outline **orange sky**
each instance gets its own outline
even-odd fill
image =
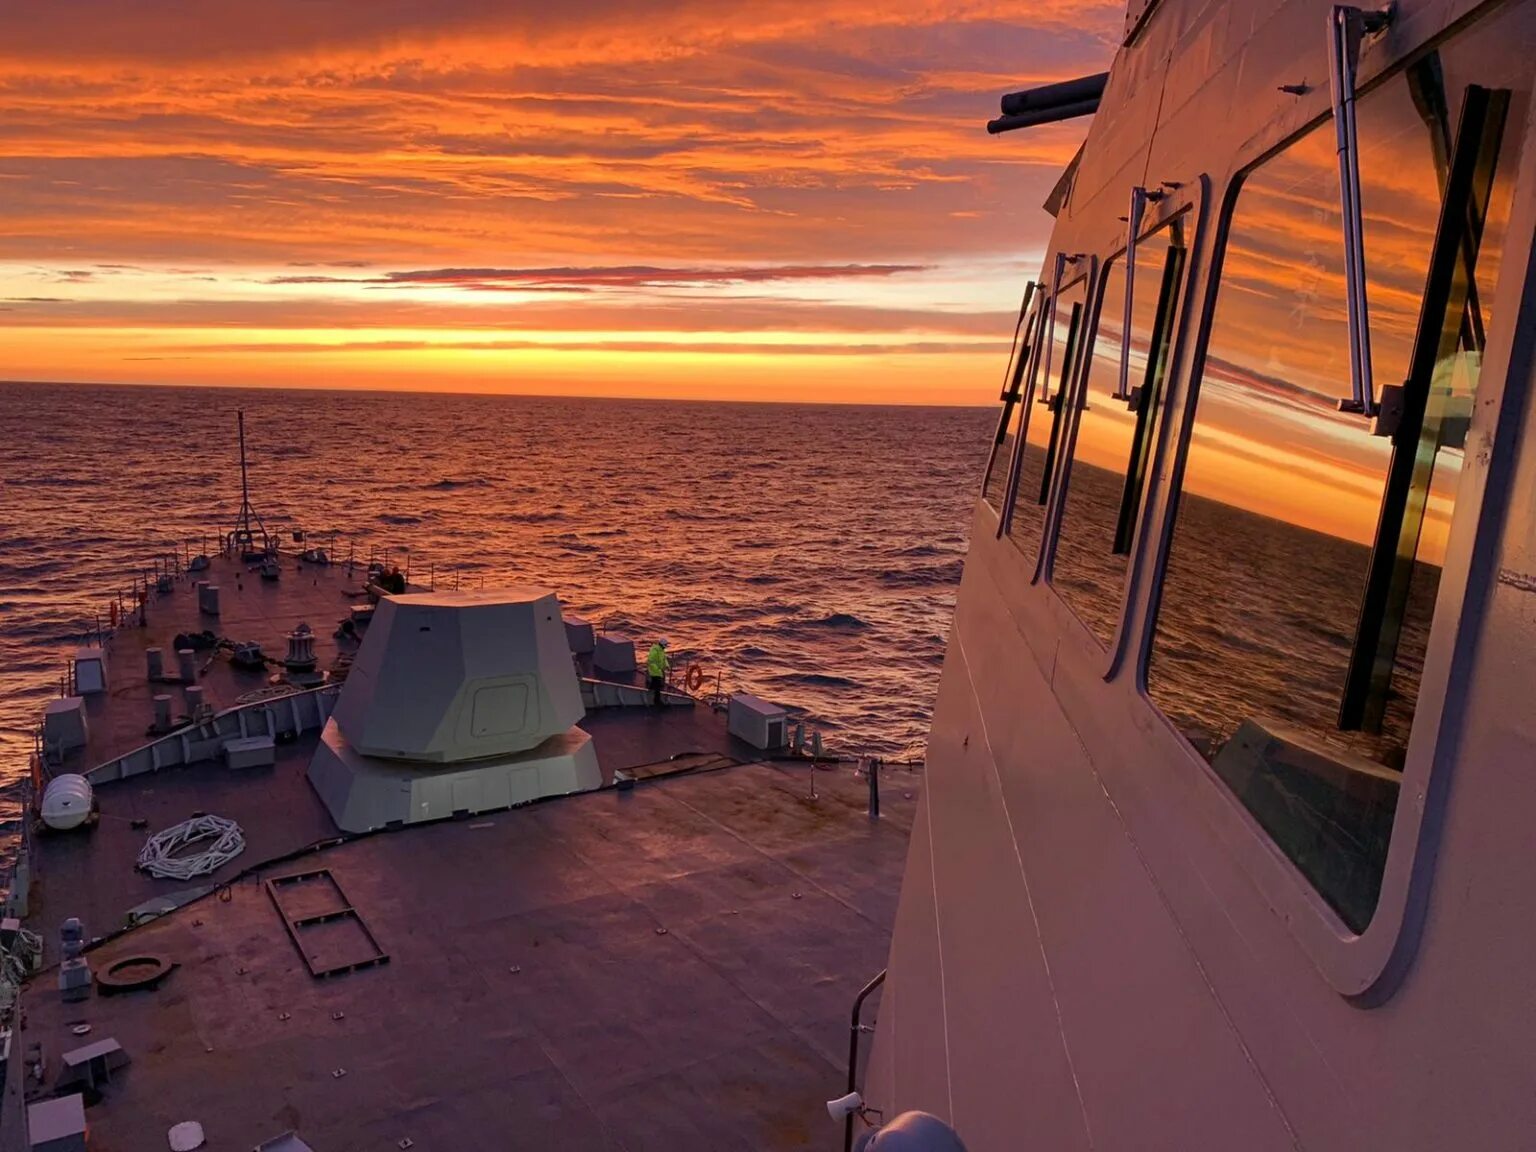
[[[566,5],[445,0],[273,0],[194,6],[163,0],[82,0],[66,5],[6,5],[0,12],[0,305],[8,379],[386,387],[769,399],[994,403],[1019,290],[1038,267],[1050,220],[1037,208],[1080,139],[1082,122],[992,139],[981,130],[1001,91],[1106,68],[1124,9],[1092,0],[1050,0],[1024,7],[984,1],[762,0],[750,6],[615,0]]]

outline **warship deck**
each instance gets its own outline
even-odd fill
[[[91,831],[35,835],[31,916],[53,962],[61,920],[79,915],[98,942],[87,954],[96,973],[127,955],[160,954],[178,966],[158,989],[64,1003],[51,965],[25,986],[0,1123],[0,1149],[24,1149],[23,1105],[61,1093],[61,1054],[110,1037],[130,1056],[86,1112],[95,1151],[164,1148],[173,1123],[199,1120],[212,1148],[248,1149],[293,1129],[316,1152],[373,1149],[830,1149],[841,1141],[822,1104],[843,1089],[851,1000],[885,961],[921,774],[885,768],[882,820],[867,817],[867,785],[848,769],[750,761],[762,755],[728,736],[722,715],[703,708],[600,709],[586,716],[607,781],[624,768],[637,783],[472,817],[343,838],[304,775],[316,734],[279,746],[275,767],[232,772],[216,761],[166,769],[98,786],[101,819]],[[220,634],[259,641],[271,656],[299,618],[314,625],[323,668],[338,650],[330,631],[361,584],[339,568],[306,568],[271,586],[248,576],[234,598],[224,590]],[[178,590],[150,604],[150,628],[119,631],[111,646],[111,692],[90,699],[91,742],[72,771],[141,743],[153,691],[144,681],[142,648],[195,625],[192,595]],[[300,953],[266,880],[322,870],[321,883],[280,889],[285,908],[332,893],[354,909],[388,963],[317,979]],[[203,811],[239,821],[248,843],[241,857],[193,883],[153,879],[133,867],[146,835]],[[354,918],[301,935],[319,967],[371,953]],[[263,682],[214,659],[199,676],[215,708]],[[198,898],[128,932],[125,911],[155,897]],[[41,1048],[42,1080],[27,1069]]]

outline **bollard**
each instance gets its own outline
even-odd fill
[[[184,695],[188,716],[195,721],[201,719],[203,707],[203,701],[204,689],[198,685],[190,685],[185,688]]]
[[[881,760],[874,758],[870,758],[867,763],[867,773],[869,794],[868,803],[868,814],[871,819],[879,820],[880,816],[879,777],[881,765]]]
[[[195,683],[197,678],[194,659],[196,654],[189,648],[182,648],[177,651],[179,663],[179,676],[182,683],[189,684]]]
[[[152,682],[159,681],[164,678],[164,671],[163,650],[158,647],[150,647],[145,650],[147,665],[147,678]]]
[[[168,731],[171,724],[171,696],[167,694],[156,694],[153,698],[153,721],[154,729],[158,732]]]

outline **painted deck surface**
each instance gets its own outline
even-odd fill
[[[355,652],[359,642],[333,636],[353,604],[367,604],[364,567],[306,565],[285,555],[282,575],[277,581],[263,581],[250,565],[216,555],[209,570],[178,577],[171,593],[149,592],[146,627],[125,626],[112,633],[107,643],[108,691],[84,697],[89,729],[88,747],[67,756],[62,770],[80,772],[149,742],[154,694],[170,694],[173,718],[187,714],[182,683],[150,683],[147,679],[145,649],[160,646],[167,677],[178,676],[178,659],[173,640],[176,634],[209,631],[234,641],[259,643],[266,657],[279,660],[287,653],[286,635],[303,621],[314,631],[319,670],[329,669],[339,654]],[[194,659],[205,703],[217,711],[233,706],[241,695],[267,687],[272,673],[235,669],[225,656],[198,650]],[[216,617],[200,613],[192,584],[195,578],[219,585],[221,613]]]
[[[843,1090],[849,1007],[860,986],[884,964],[921,773],[887,768],[879,823],[867,818],[867,783],[848,768],[750,762],[762,755],[727,735],[724,715],[699,706],[595,711],[581,722],[593,734],[607,786],[621,769],[640,783],[484,815],[343,840],[304,775],[316,734],[278,746],[275,767],[230,772],[220,761],[168,769],[98,786],[100,821],[91,831],[34,836],[31,926],[43,934],[50,964],[57,958],[57,924],[68,915],[84,919],[96,971],[130,953],[163,953],[179,965],[159,990],[64,1005],[50,966],[23,991],[26,1025],[17,1037],[0,1118],[0,1150],[22,1149],[22,1103],[54,1093],[63,1053],[92,1040],[117,1039],[132,1060],[87,1112],[95,1152],[165,1147],[167,1129],[180,1120],[201,1120],[212,1147],[247,1148],[293,1128],[319,1152],[410,1146],[416,1149],[783,1149],[827,1147],[841,1136],[822,1103]],[[331,634],[361,584],[340,569],[287,569],[277,586],[235,576],[215,561],[225,612],[217,622],[199,620],[190,589],[151,601],[149,628],[121,630],[111,643],[110,692],[91,699],[92,746],[67,766],[79,771],[142,742],[153,690],[145,681],[143,648],[194,627],[261,644],[280,658],[285,634],[302,618],[315,628],[322,669],[338,650]],[[266,879],[325,868],[360,914],[390,962],[323,980],[311,976],[265,886]],[[243,855],[194,885],[152,879],[132,866],[147,835],[201,811],[235,818],[247,837]],[[265,682],[200,653],[200,681],[215,709]],[[223,889],[116,938],[129,909],[153,897],[213,884]],[[327,963],[360,947],[357,931],[338,925],[303,937]],[[47,1072],[41,1084],[25,1077],[22,1054],[41,1044]],[[92,1024],[88,1040],[69,1032],[79,1021]]]
[[[97,969],[128,953],[163,953],[181,965],[158,990],[64,1005],[45,971],[26,991],[28,1024],[19,1047],[42,1043],[52,1084],[75,1021],[90,1022],[92,1039],[116,1038],[133,1060],[88,1112],[96,1152],[162,1147],[172,1123],[198,1118],[216,1147],[244,1148],[294,1127],[318,1152],[395,1147],[408,1138],[416,1149],[783,1149],[828,1147],[838,1136],[822,1108],[843,1082],[849,1004],[886,956],[918,776],[892,771],[879,824],[864,814],[865,786],[847,770],[815,770],[817,799],[810,799],[811,768],[755,764],[576,796],[495,815],[374,835],[263,871],[233,885],[228,902],[211,896],[95,950]],[[391,959],[383,966],[321,980],[309,976],[261,880],[316,868],[329,869]],[[22,1084],[16,1059],[7,1096],[4,1147],[12,1150]]]

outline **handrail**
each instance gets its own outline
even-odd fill
[[[850,1094],[856,1091],[856,1081],[859,1044],[859,1038],[863,1028],[861,1017],[863,1005],[866,999],[884,983],[888,969],[883,970],[864,986],[856,998],[851,1011],[850,1024],[849,1057],[847,1079],[847,1090]],[[853,1114],[849,1113],[845,1120],[845,1135],[844,1152],[851,1152],[853,1140]]]

